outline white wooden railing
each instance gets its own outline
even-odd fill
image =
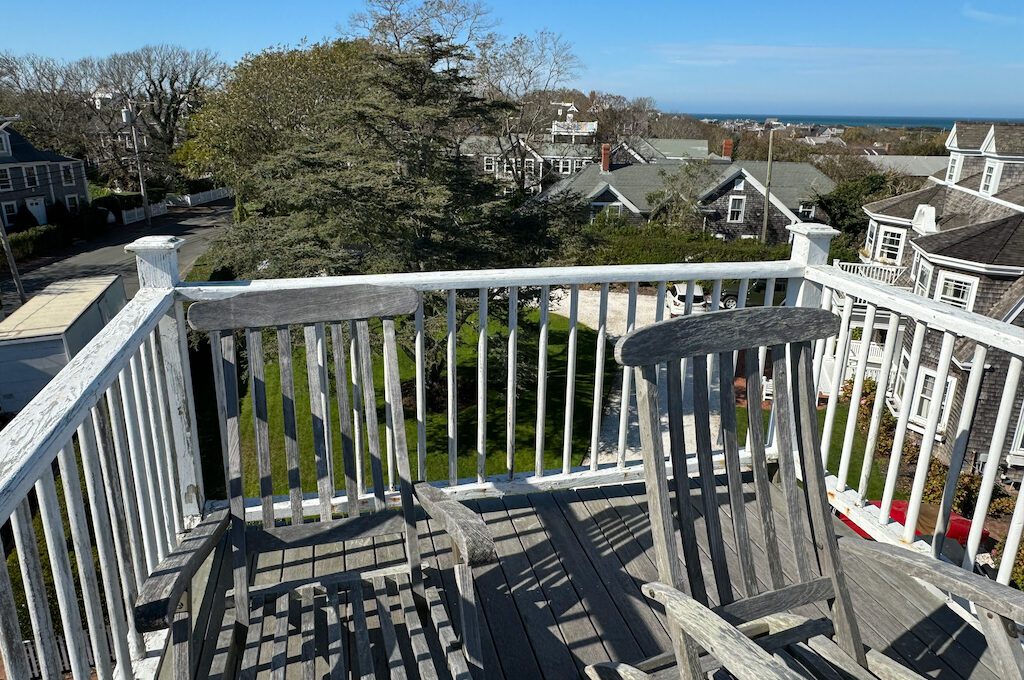
[[[141,289],[135,297],[0,434],[0,518],[11,523],[23,581],[36,654],[44,677],[57,677],[58,635],[71,642],[66,653],[75,678],[109,678],[131,666],[138,677],[151,677],[159,655],[145,653],[164,644],[161,635],[140,636],[134,629],[130,607],[140,584],[205,508],[182,305],[188,301],[221,299],[256,290],[316,287],[358,282],[410,286],[424,292],[446,326],[446,450],[428,451],[425,373],[426,311],[421,305],[414,322],[416,457],[418,476],[427,478],[427,455],[446,458],[446,473],[434,481],[459,498],[620,482],[643,478],[637,457],[631,453],[633,375],[621,369],[603,370],[614,334],[664,318],[670,285],[683,282],[685,313],[698,313],[693,301],[697,280],[711,292],[711,310],[717,307],[724,279],[737,280],[741,307],[750,282],[788,279],[787,305],[832,307],[843,290],[839,336],[815,347],[815,378],[838,384],[852,378],[852,402],[859,402],[872,345],[866,334],[849,364],[854,305],[863,306],[866,329],[889,320],[879,365],[892,366],[903,327],[913,334],[905,385],[915,385],[925,339],[937,338],[942,347],[935,373],[939,385],[949,371],[956,337],[977,340],[962,416],[945,429],[956,444],[953,458],[964,456],[984,366],[1005,357],[998,425],[993,435],[978,516],[983,518],[995,483],[1020,378],[1024,336],[1015,327],[922,298],[824,263],[833,230],[819,225],[794,225],[793,253],[789,261],[496,270],[187,284],[178,281],[177,238],[148,236],[129,247],[138,258]],[[886,467],[881,509],[868,504],[868,486],[889,373],[880,371],[862,470],[853,469],[856,418],[838,419],[838,390],[829,391],[821,451],[841,445],[840,461],[828,478],[832,505],[874,536],[931,554],[931,547],[913,535],[939,417],[935,408],[925,423],[905,527],[889,517],[896,488],[897,462]],[[483,321],[507,305],[507,323],[499,334],[480,321],[475,324],[477,416],[468,429],[460,422],[455,367],[460,341],[458,317],[468,306]],[[0,566],[0,646],[9,677],[32,677],[24,650],[7,564]],[[503,450],[489,449],[487,412],[505,411],[506,423],[534,425],[526,457],[520,455],[514,427],[507,427]],[[582,323],[597,331],[593,382],[580,381],[579,329]],[[507,379],[499,390],[488,389],[489,345],[502,343]],[[555,414],[549,406],[549,371],[566,371],[564,408]],[[574,446],[575,411],[585,397],[592,416],[587,445]],[[566,316],[568,330],[564,353],[550,347],[553,311]],[[1005,555],[1015,556],[1024,524],[1024,505],[1017,503]],[[899,411],[893,452],[900,452],[912,431],[908,406]],[[522,395],[516,366],[536,366],[537,391]],[[537,344],[522,345],[523,313],[536,314]],[[963,564],[973,568],[983,519],[972,529]],[[473,474],[460,473],[458,453],[473,449]],[[39,550],[50,558],[52,585],[45,581]],[[51,587],[60,607],[54,618],[46,602]],[[527,292],[539,291],[537,308],[523,306]],[[37,536],[31,511],[38,506],[43,536]],[[1000,567],[1000,581],[1009,579],[1009,556]],[[950,484],[943,507],[947,517],[955,484]],[[348,502],[340,489],[333,500],[340,509]],[[248,512],[259,518],[259,499],[253,499]],[[552,468],[545,463],[555,449],[559,463]],[[904,406],[913,401],[909,386],[901,396]],[[58,488],[68,509],[65,517],[57,500]],[[549,442],[550,423],[562,440]],[[288,514],[287,498],[274,511]],[[497,475],[489,460],[503,460]],[[92,635],[109,627],[112,647],[106,635]]]
[[[833,260],[833,265],[837,267],[843,271],[858,275],[882,283],[890,285],[896,285],[898,280],[906,270],[906,267],[876,263],[844,262],[837,260]]]
[[[227,187],[220,187],[213,189],[195,193],[182,195],[172,194],[168,195],[166,201],[167,205],[181,207],[191,207],[226,198],[232,195],[231,189]]]

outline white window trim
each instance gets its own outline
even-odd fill
[[[75,186],[76,183],[75,178],[74,163],[63,163],[61,166],[61,178],[63,186]],[[69,171],[71,179],[69,183],[64,174],[65,170]]]
[[[741,176],[736,179],[733,186],[733,191],[741,191],[745,190],[745,178]]]
[[[0,130],[0,156],[8,156],[12,155],[12,152],[8,133]]]
[[[4,177],[4,179],[0,179],[0,191],[13,191],[13,181],[10,172],[10,168],[0,168],[0,177]]]
[[[1012,455],[1024,455],[1024,405],[1022,405],[1015,432],[1014,437],[1011,441],[1009,452]]]
[[[816,206],[813,204],[800,203],[798,207],[797,214],[803,219],[810,220],[814,219],[816,210]],[[808,213],[805,218],[804,213]],[[803,206],[807,206],[806,208]]]
[[[947,182],[955,183],[959,181],[962,164],[962,160],[959,154],[950,154],[950,158],[945,178]]]
[[[620,216],[624,215],[623,209],[624,207],[622,201],[615,201],[611,202],[592,202],[590,205],[590,222],[592,223],[601,214],[610,209],[617,209],[617,215]]]
[[[16,201],[9,201],[7,202],[0,203],[0,217],[5,221],[5,226],[9,228],[13,226],[13,222],[18,210],[18,205]],[[8,220],[6,206],[13,206],[14,210],[12,211],[9,219]]]
[[[916,431],[927,426],[927,416],[923,417],[916,415],[921,398],[924,381],[926,376],[937,379],[937,372],[919,364],[910,408],[909,423],[918,427],[911,428]],[[942,410],[936,432],[937,436],[945,431],[952,409],[952,401],[955,394],[957,381],[955,377],[948,376],[946,381],[948,390],[939,398],[943,401],[940,406]],[[896,368],[896,375],[893,382],[893,391],[890,397],[891,402],[898,409],[903,407],[902,401],[903,393],[895,389],[905,362],[909,372],[909,353],[902,349],[900,361]],[[934,404],[934,394],[931,402]]]
[[[729,200],[727,216],[727,223],[741,223],[744,221],[745,211],[745,196],[730,196]],[[732,219],[733,207],[734,200],[739,202],[739,215],[737,219]]]
[[[890,233],[899,236],[899,245],[895,259],[884,258],[887,261],[892,262],[897,264],[901,261],[906,242],[906,234],[905,230],[884,225],[878,225],[875,238],[875,243],[872,252],[873,259],[882,261],[881,250],[885,234]]]
[[[81,205],[80,199],[77,194],[66,194],[64,198],[65,204],[69,211],[76,211],[80,209]],[[72,209],[69,199],[74,199],[75,205]]]
[[[936,301],[943,302],[952,306],[959,306],[941,298],[943,284],[947,281],[953,281],[970,285],[970,292],[964,308],[967,311],[973,311],[973,306],[977,293],[980,278],[967,275],[955,273],[944,270],[940,270],[937,276],[934,297]]]
[[[869,222],[865,244],[865,250],[873,259],[875,248],[875,242],[877,238],[878,224],[873,218]]]
[[[484,156],[483,161],[484,172],[494,172],[496,168],[495,158],[492,156]]]
[[[979,190],[982,195],[990,196],[998,192],[999,183],[1001,172],[1001,162],[990,159],[987,160],[983,170],[981,184]],[[991,176],[987,175],[991,170]],[[986,180],[988,183],[986,187]]]
[[[918,254],[915,256],[915,270],[912,277],[914,293],[926,298],[930,296],[931,285],[934,275],[934,266]],[[919,290],[919,277],[922,270],[927,270],[927,278],[923,286],[923,290]]]
[[[22,166],[23,178],[24,184],[26,189],[32,189],[40,187],[38,170],[37,166]],[[29,172],[31,171],[34,183],[30,185],[29,182]]]

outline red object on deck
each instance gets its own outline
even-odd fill
[[[965,546],[970,530],[971,522],[972,521],[952,511],[946,537]],[[902,524],[906,521],[908,505],[908,501],[902,500],[894,500],[890,512],[890,518]],[[922,507],[923,512],[919,518],[917,536],[930,535],[934,526],[934,513],[926,513]],[[861,537],[871,539],[870,535],[845,515],[839,514],[839,519]],[[982,542],[989,538],[989,531],[982,529]],[[880,507],[881,503],[878,499],[869,502],[876,507]],[[921,531],[922,527],[926,531]]]

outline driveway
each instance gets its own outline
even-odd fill
[[[102,238],[87,242],[77,242],[61,253],[25,263],[19,267],[24,287],[29,295],[56,281],[107,274],[119,274],[123,277],[127,296],[132,297],[139,288],[134,255],[124,252],[124,246],[144,235],[173,235],[186,239],[179,253],[182,274],[186,273],[215,238],[225,231],[231,223],[233,204],[230,199],[191,208],[174,208],[166,215],[155,218],[149,228],[142,222],[114,229]],[[13,284],[4,271],[4,280],[0,281],[7,312],[17,300]]]

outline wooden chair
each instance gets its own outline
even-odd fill
[[[813,342],[837,333],[839,318],[823,310],[804,308],[750,308],[675,319],[636,330],[619,340],[615,355],[620,364],[635,367],[646,486],[659,582],[645,584],[643,593],[664,605],[674,650],[632,666],[624,663],[597,664],[586,669],[592,679],[696,678],[721,668],[739,678],[917,678],[917,674],[862,644],[828,504],[821,456],[812,369]],[[976,575],[893,546],[843,538],[844,552],[916,576],[977,603],[989,643],[1008,677],[1021,677],[1023,656],[1013,620],[1024,621],[1024,594]],[[761,405],[756,397],[748,403],[747,441],[757,517],[748,517],[744,482],[737,440],[734,352],[742,352],[747,395],[761,395],[760,347],[767,347],[773,371],[779,483],[783,508],[773,509]],[[707,356],[718,357],[722,436],[729,514],[737,548],[733,564],[728,563],[713,462],[709,415]],[[700,508],[706,530],[708,556],[702,558],[698,543],[697,507],[691,503],[682,420],[681,358],[692,362]],[[659,369],[664,365],[673,481],[667,478],[658,407]],[[790,613],[793,609],[826,601],[830,617],[807,618]],[[753,528],[765,554],[768,573],[756,573],[752,553]],[[795,565],[796,582],[787,582],[781,565]],[[711,606],[707,586],[713,578],[718,605]]]
[[[283,678],[287,666],[300,665],[303,677],[373,678],[378,671],[385,677],[456,678],[483,677],[472,567],[495,560],[494,547],[481,518],[430,485],[412,482],[403,414],[394,318],[415,312],[420,295],[412,289],[353,285],[315,289],[249,293],[225,300],[194,303],[187,314],[191,327],[210,334],[226,469],[229,509],[211,514],[167,556],[143,586],[135,611],[138,627],[145,631],[171,627],[175,677],[195,677],[197,663],[191,643],[193,625],[189,594],[194,576],[227,532],[229,538],[236,630],[232,644],[240,678],[268,672]],[[287,567],[270,583],[253,585],[252,568],[264,552],[289,556],[304,548],[308,554],[350,541],[379,542],[387,535],[401,539],[397,563],[343,571],[340,559],[316,579],[311,565],[303,578],[290,575]],[[289,490],[288,524],[275,521],[262,338],[264,328],[277,329]],[[316,465],[317,497],[314,508],[304,504],[299,464],[290,326],[303,326]],[[452,541],[458,591],[450,598],[458,610],[461,634],[457,637],[438,588],[424,583],[417,525],[417,502]],[[256,447],[262,514],[260,525],[247,522],[244,494],[235,332],[245,329]],[[386,428],[393,445],[393,469],[397,476],[400,507],[394,510],[386,501],[369,320],[381,317]],[[336,518],[327,332],[332,340],[347,516]],[[364,460],[354,445],[350,403],[361,397],[373,495],[354,501]],[[362,393],[349,398],[344,335],[348,335]],[[372,645],[368,622],[376,621]]]

